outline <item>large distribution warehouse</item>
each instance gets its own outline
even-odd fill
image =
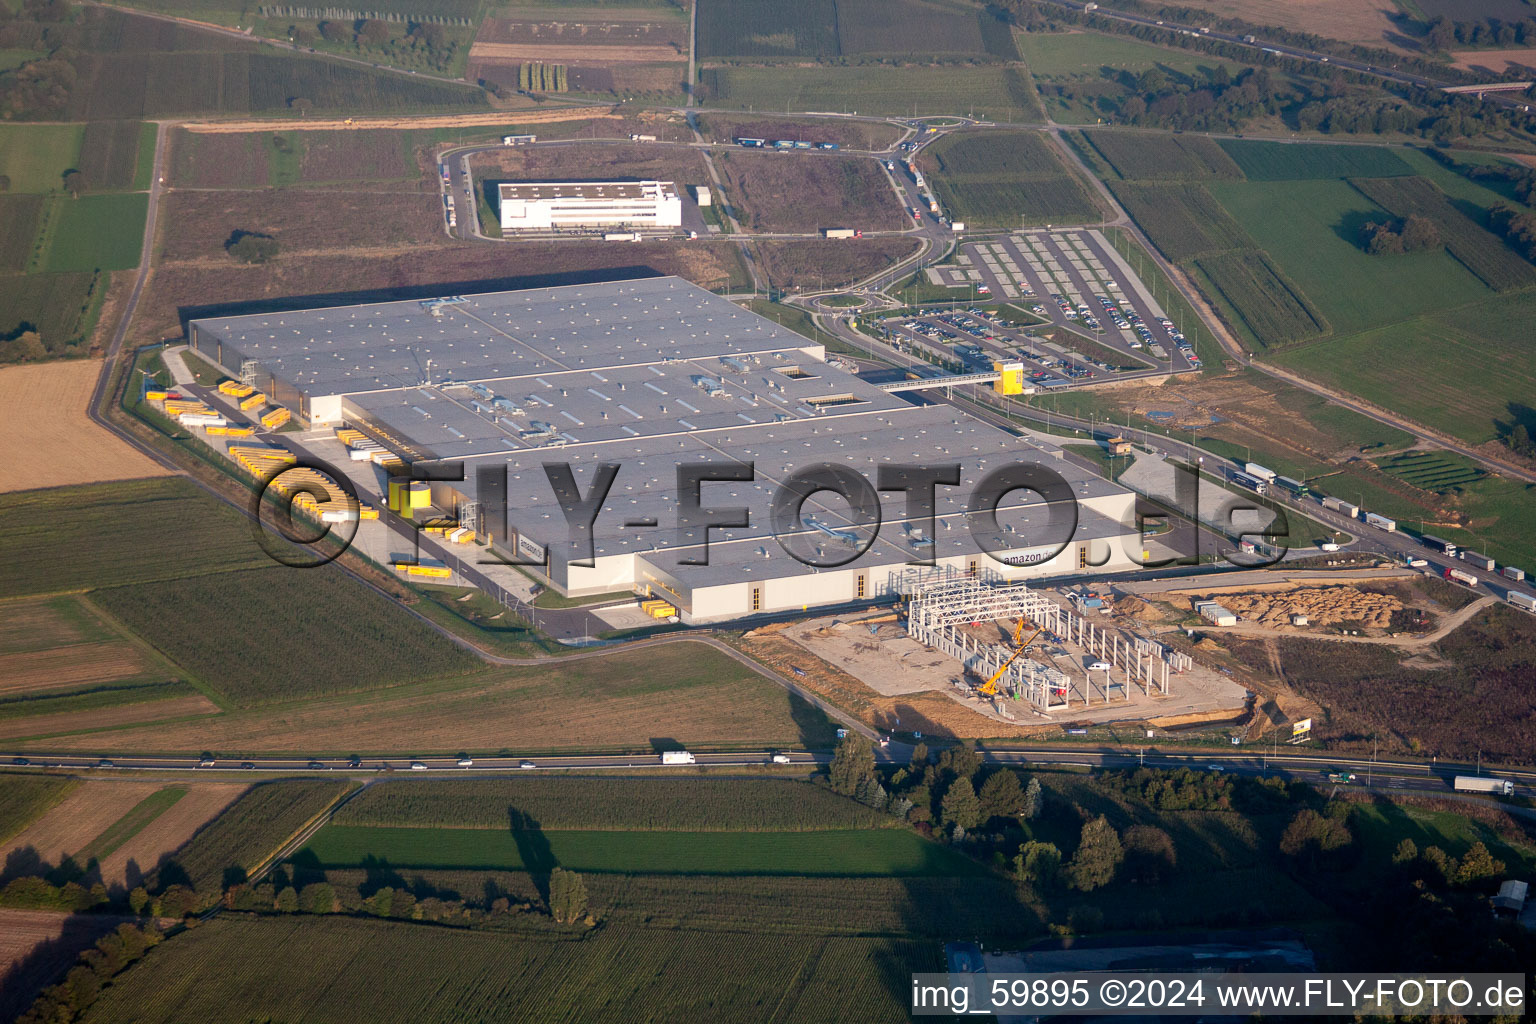
[[[505,182],[498,185],[499,218],[502,232],[564,229],[595,229],[611,227],[650,229],[680,228],[682,221],[682,202],[676,186],[673,182],[637,181],[633,182],[566,182],[544,183]]]
[[[431,483],[433,506],[461,518],[508,557],[540,562],[552,585],[571,595],[633,588],[668,598],[691,623],[888,596],[914,561],[1014,580],[1081,571],[1110,572],[1134,569],[1141,552],[1131,492],[1064,462],[1059,449],[1012,436],[947,405],[916,405],[825,362],[823,347],[678,278],[650,279],[207,319],[190,324],[190,343],[199,353],[293,409],[304,424],[353,426],[410,462],[462,463],[464,479]],[[879,528],[853,514],[848,501],[826,491],[810,496],[792,530],[775,531],[770,512],[785,482],[802,471],[826,465],[856,472],[872,486],[903,466],[958,467],[960,484],[936,486],[936,516],[911,514],[905,490],[878,492]],[[1069,522],[1028,489],[1004,496],[993,533],[974,536],[968,508],[982,480],[1000,469],[1058,473],[1074,507]],[[581,496],[588,496],[603,464],[617,467],[591,532],[591,564],[579,536],[575,544],[546,466],[569,466]],[[679,480],[679,468],[697,463],[742,476],[750,462],[752,479],[702,482],[693,495],[698,505],[747,524],[680,532],[678,508],[694,487]]]

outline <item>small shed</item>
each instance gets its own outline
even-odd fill
[[[1305,626],[1309,625],[1309,618],[1305,613],[1293,612],[1290,616],[1290,623],[1294,626]]]
[[[1108,453],[1112,456],[1122,456],[1131,454],[1132,450],[1132,443],[1126,438],[1119,436],[1109,437],[1106,443],[1108,449]]]

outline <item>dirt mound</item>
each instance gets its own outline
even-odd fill
[[[1311,626],[1325,626],[1343,623],[1359,623],[1366,627],[1384,629],[1388,627],[1393,613],[1404,606],[1396,596],[1364,591],[1348,586],[1332,587],[1301,588],[1286,592],[1223,596],[1222,603],[1246,622],[1270,628],[1285,628],[1291,626],[1291,616],[1297,614],[1305,615]]]
[[[1124,615],[1146,622],[1159,623],[1169,621],[1169,616],[1161,609],[1133,595],[1129,595],[1114,603],[1114,610],[1117,614]]]

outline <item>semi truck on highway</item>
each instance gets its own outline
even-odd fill
[[[1456,557],[1458,548],[1455,543],[1433,535],[1424,534],[1421,539],[1423,544],[1450,557]]]
[[[1277,477],[1278,474],[1264,466],[1253,462],[1246,462],[1244,466],[1244,472],[1251,476],[1269,483],[1273,483]]]
[[[1387,517],[1375,513],[1367,512],[1364,516],[1364,520],[1367,524],[1387,532],[1396,532],[1397,525],[1395,521]]]
[[[1359,516],[1359,507],[1342,499],[1330,496],[1324,496],[1321,500],[1323,507],[1339,512],[1353,519]]]
[[[1495,560],[1485,555],[1465,550],[1461,550],[1460,555],[1461,559],[1484,571],[1493,571],[1496,566]]]
[[[1477,579],[1471,574],[1456,568],[1446,568],[1444,571],[1444,579],[1450,582],[1456,582],[1475,589],[1479,585]]]
[[[1474,776],[1455,776],[1452,788],[1459,792],[1467,792],[1488,793],[1505,796],[1513,796],[1513,782],[1509,780],[1489,778]]]
[[[1251,490],[1258,494],[1263,495],[1267,494],[1268,488],[1267,482],[1247,473],[1234,470],[1230,472],[1230,478],[1232,482]]]
[[[1529,612],[1536,613],[1536,597],[1511,589],[1507,594],[1507,599],[1510,604]]]
[[[662,765],[686,765],[695,763],[695,758],[692,753],[684,750],[674,750],[672,751],[663,751],[660,756]]]

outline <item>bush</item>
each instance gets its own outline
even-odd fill
[[[266,263],[277,257],[280,250],[279,243],[270,236],[242,231],[235,231],[226,243],[225,247],[230,256],[240,262],[253,265]]]

